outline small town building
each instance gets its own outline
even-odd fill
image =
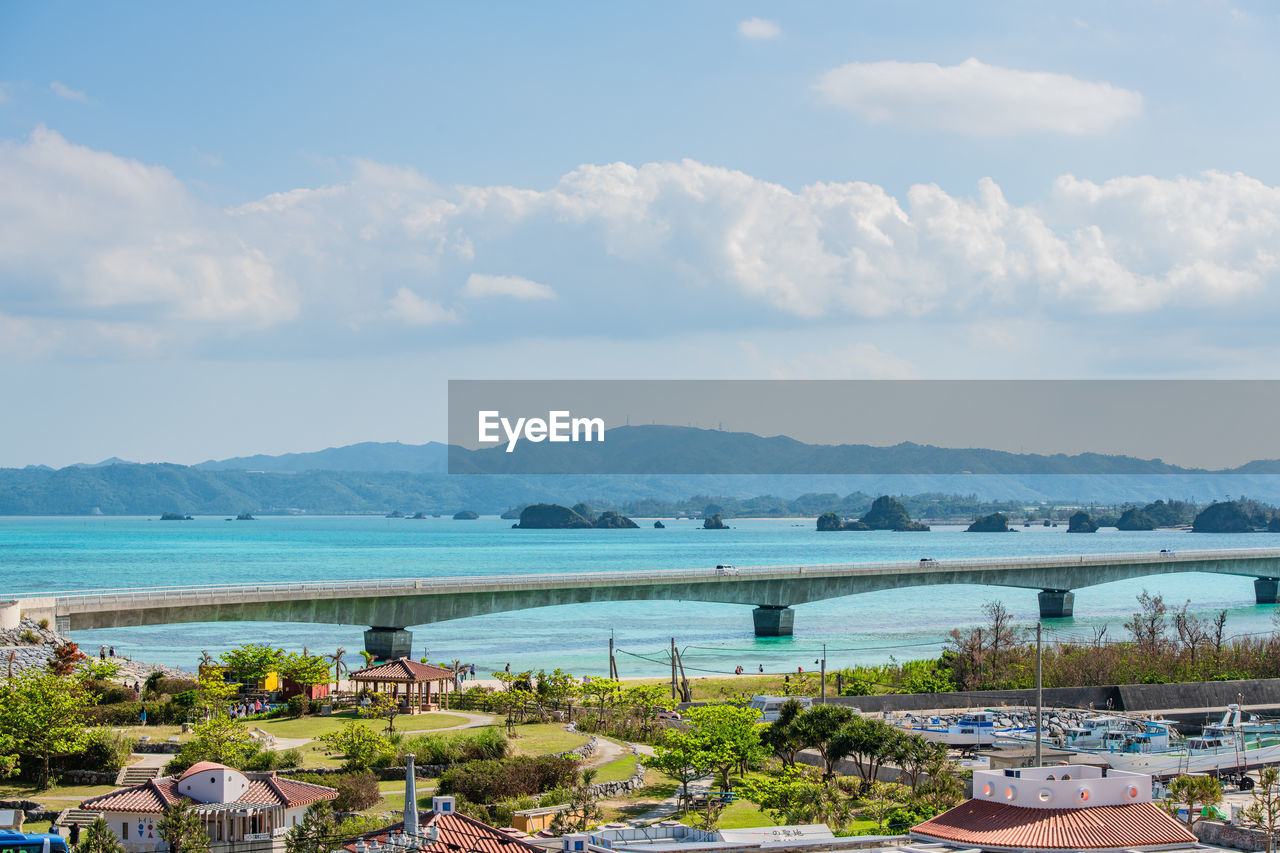
[[[545,848],[532,845],[527,841],[502,832],[481,822],[456,812],[456,800],[452,797],[433,797],[431,811],[418,814],[416,808],[408,809],[408,820],[362,836],[344,841],[341,848],[349,853],[387,853],[412,848],[419,853],[456,853],[461,850],[470,853],[547,853]]]
[[[192,801],[216,851],[241,842],[253,842],[262,850],[263,843],[279,839],[292,827],[300,822],[308,807],[315,802],[337,798],[335,789],[278,776],[273,772],[264,773],[244,772],[213,762],[199,762],[180,775],[162,777],[85,800],[79,806],[83,810],[100,814],[130,853],[148,853],[167,849],[167,844],[157,834],[156,825],[166,808],[184,799]]]
[[[448,708],[448,692],[455,684],[453,671],[401,657],[397,659],[355,671],[349,677],[359,690],[367,690],[391,695],[401,707],[403,713],[415,713]]]
[[[974,798],[910,829],[911,839],[989,851],[1130,851],[1169,850],[1196,846],[1197,838],[1152,800],[1152,781],[1149,775],[1084,765],[1055,766],[973,772]]]

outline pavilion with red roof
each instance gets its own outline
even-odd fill
[[[454,686],[455,672],[402,657],[350,673],[349,678],[357,684],[357,689],[368,689],[374,692],[390,694],[408,713],[437,710],[442,707],[447,708],[448,692]],[[436,691],[432,692],[432,683],[436,684]]]

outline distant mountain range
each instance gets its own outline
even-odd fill
[[[1046,456],[977,449],[950,449],[908,443],[891,447],[810,445],[792,439],[680,427],[638,426],[612,429],[603,445],[538,445],[534,453],[505,454],[500,448],[471,451],[439,444],[363,443],[313,452],[213,460],[194,466],[130,463],[115,459],[56,470],[41,466],[0,470],[0,514],[156,514],[167,511],[200,514],[293,512],[334,513],[437,512],[450,515],[463,508],[493,514],[514,506],[541,501],[571,504],[581,500],[603,507],[647,499],[679,501],[696,495],[738,497],[773,495],[788,499],[809,493],[963,494],[991,500],[1121,503],[1173,498],[1203,502],[1229,495],[1280,501],[1280,462],[1259,460],[1225,472],[1205,472],[1132,457],[1091,454]],[[580,453],[586,447],[589,455],[576,462],[580,475],[549,474],[565,452]],[[505,472],[486,476],[444,474],[451,460],[455,469]]]

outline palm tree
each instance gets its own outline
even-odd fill
[[[366,650],[361,650],[359,653],[364,660],[365,667],[369,667],[372,662],[374,657],[372,653]]]
[[[329,660],[333,662],[335,689],[340,685],[342,671],[346,670],[349,674],[349,669],[343,661],[346,651],[344,647],[339,646],[332,655],[327,656]]]
[[[181,799],[166,809],[156,825],[157,832],[162,839],[168,842],[170,853],[209,853],[210,840],[201,818],[195,811],[190,800]]]

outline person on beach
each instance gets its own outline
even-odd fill
[[[471,664],[470,667],[469,673],[472,680],[476,679],[476,668],[475,664]]]
[[[761,664],[760,663],[758,670],[760,674],[764,673],[763,665]]]

